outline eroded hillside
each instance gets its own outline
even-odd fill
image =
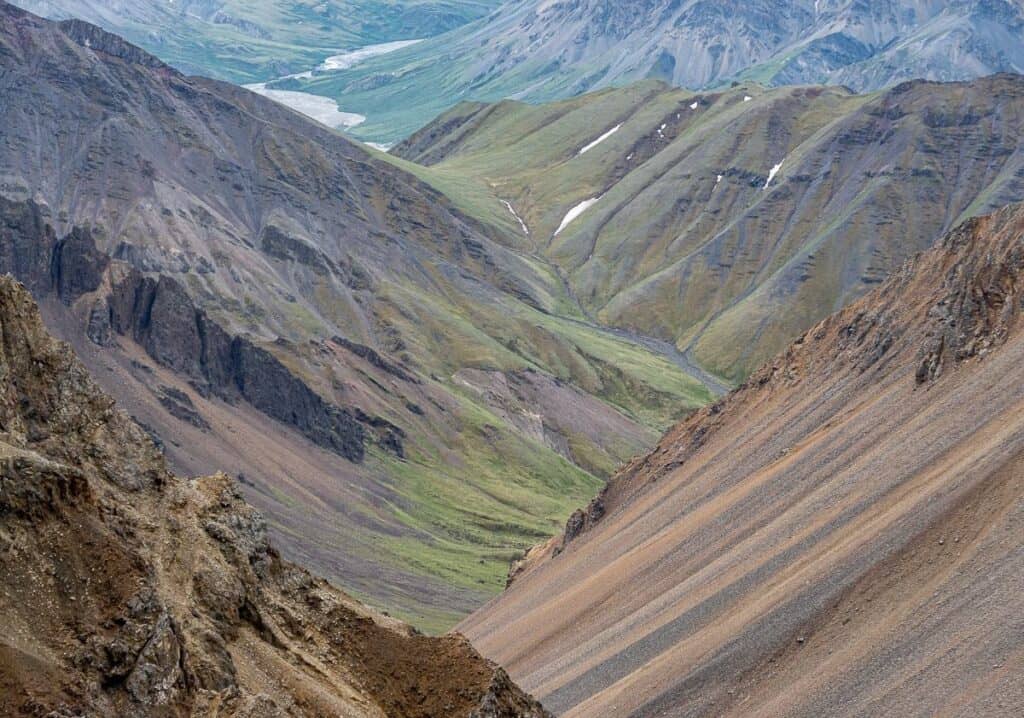
[[[557,266],[583,312],[601,323],[667,340],[704,368],[738,382],[823,317],[876,286],[905,260],[968,218],[1024,199],[1024,81],[1019,75],[998,75],[964,83],[909,82],[882,93],[857,95],[839,87],[792,87],[769,89],[748,83],[717,92],[692,94],[653,81],[536,107],[518,102],[460,105],[392,150],[429,182],[457,175],[472,179],[511,207],[528,230],[527,235],[506,207],[515,246],[530,246]]]
[[[1014,716],[1023,709],[1024,643],[1019,632],[1024,566],[1024,209],[1017,205],[964,224],[861,300],[818,324],[723,400],[684,421],[666,435],[656,450],[626,467],[591,506],[572,520],[564,537],[534,551],[507,592],[461,626],[484,654],[505,662],[513,676],[562,716],[941,715]]]

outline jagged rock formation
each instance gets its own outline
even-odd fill
[[[35,202],[12,202],[0,196],[0,242],[13,253],[0,257],[0,273],[9,273],[31,286],[37,296],[43,297],[52,291],[67,305],[107,284],[111,289],[106,297],[94,297],[88,320],[88,335],[97,344],[108,345],[115,334],[133,339],[159,364],[192,379],[192,385],[204,395],[214,394],[228,401],[243,399],[271,417],[292,426],[315,443],[356,462],[363,460],[365,432],[360,415],[369,426],[381,420],[330,404],[289,371],[277,358],[245,337],[232,337],[203,311],[196,308],[179,281],[166,275],[155,279],[98,251],[90,230],[77,227],[59,241]],[[389,435],[393,448],[401,452],[401,440],[392,431]],[[191,423],[206,425],[197,413]]]
[[[264,519],[242,500],[234,483],[224,474],[189,481],[172,476],[145,431],[119,411],[97,387],[69,349],[48,337],[28,291],[9,278],[0,278],[0,640],[0,713],[6,716],[73,715],[162,716],[289,716],[543,718],[550,715],[515,687],[501,669],[483,660],[461,636],[427,638],[394,620],[372,613],[326,582],[281,559],[268,541]]]
[[[530,552],[506,594],[461,625],[484,654],[506,662],[512,676],[563,716],[935,715],[1012,716],[1024,710],[1024,643],[1017,628],[1024,603],[1019,587],[1024,579],[1024,362],[1024,206],[1016,205],[964,224],[858,302],[819,323],[727,397],[682,422],[665,436],[655,451],[622,469],[592,509],[578,513],[564,536]]]

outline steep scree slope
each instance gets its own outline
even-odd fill
[[[628,465],[587,511],[576,516],[564,537],[534,551],[507,592],[461,626],[482,653],[505,662],[511,674],[561,716],[763,716],[926,715],[1014,716],[1024,710],[1024,645],[1020,623],[1024,610],[1024,438],[1024,207],[1016,205],[963,225],[861,300],[821,322],[725,399],[682,422],[647,456]]]
[[[69,348],[48,337],[28,291],[6,276],[0,279],[0,664],[0,713],[6,716],[71,715],[166,716],[288,716],[542,718],[550,715],[513,685],[501,669],[483,660],[460,635],[428,638],[391,619],[370,612],[326,582],[281,559],[267,539],[263,518],[243,502],[233,482],[223,474],[188,481],[171,475],[147,434],[116,407],[91,380]]]

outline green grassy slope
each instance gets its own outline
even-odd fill
[[[442,178],[452,186],[475,177],[478,184],[464,208],[486,207],[489,215],[499,214],[507,200],[530,227],[530,237],[520,240],[560,269],[585,313],[598,322],[666,339],[714,372],[737,381],[829,311],[843,305],[964,218],[1024,197],[1024,155],[1016,139],[1024,126],[1024,79],[1004,74],[968,83],[911,83],[886,92],[858,96],[840,88],[800,87],[767,90],[750,82],[719,92],[696,94],[650,82],[538,106],[511,102],[458,105],[392,150],[400,158],[423,165],[420,176]],[[554,237],[570,208],[599,196],[600,200]],[[618,131],[582,155],[579,150],[618,125]],[[782,167],[768,184],[773,166]]]

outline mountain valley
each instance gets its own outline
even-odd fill
[[[50,24],[3,5],[3,141],[0,145],[9,242],[32,249],[34,261],[15,251],[1,267],[40,290],[51,287],[49,246],[71,235],[94,275],[75,292],[43,307],[54,328],[78,350],[103,385],[161,437],[175,471],[198,476],[222,469],[245,479],[249,497],[270,516],[275,537],[286,551],[359,594],[427,627],[447,627],[502,586],[509,561],[536,540],[555,531],[575,504],[586,499],[621,462],[654,443],[659,431],[712,394],[663,355],[576,321],[560,308],[570,304],[553,269],[503,242],[501,230],[466,216],[433,187],[370,156],[359,146],[264,98],[228,84],[185,77],[116,37],[81,23]],[[267,361],[296,405],[247,390],[232,343]],[[320,431],[323,415],[357,426],[351,441]],[[195,406],[199,419],[176,418],[167,403]],[[539,394],[547,401],[541,412],[532,404]]]
[[[1019,1],[703,0],[117,0],[0,0],[0,716],[33,718],[124,717],[578,718],[890,716],[1016,718],[1024,709],[1024,121],[1024,8]]]

